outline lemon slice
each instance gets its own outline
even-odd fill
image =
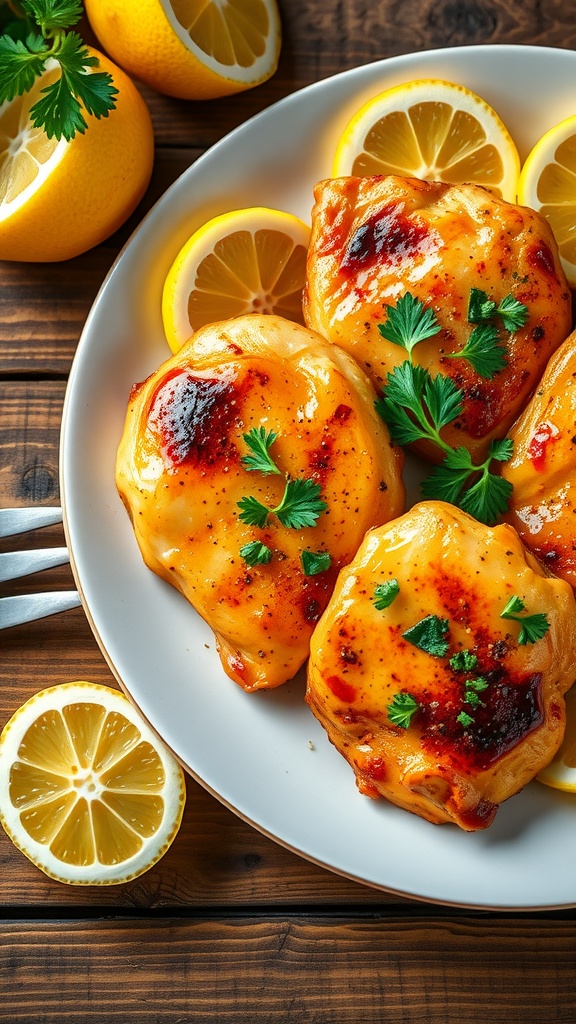
[[[292,214],[266,208],[250,208],[233,211],[213,218],[194,233],[181,249],[167,276],[163,291],[162,312],[166,337],[172,350],[175,354],[195,331],[207,324],[252,312],[275,314],[303,325],[302,292],[305,280],[307,248],[311,229]]]
[[[31,126],[30,109],[40,99],[45,88],[62,76],[56,61],[47,61],[47,69],[27,92],[0,106],[0,260],[35,261],[57,261],[71,258],[98,244],[118,229],[135,208],[145,192],[152,172],[154,145],[152,121],[146,104],[128,76],[99,53],[89,50],[100,61],[97,70],[110,72],[117,91],[115,108],[104,118],[86,117],[88,127],[84,134],[78,132],[71,141],[49,139],[43,130]]]
[[[162,93],[186,99],[208,99],[232,94],[259,84],[268,79],[276,70],[281,44],[281,26],[276,0],[142,0],[86,0],[85,8],[93,30],[105,50],[120,67]]]
[[[576,288],[576,114],[552,128],[537,142],[524,163],[518,185],[518,203],[535,209],[548,221],[555,237],[564,270],[571,286]]]
[[[576,684],[565,695],[567,722],[563,741],[556,755],[549,765],[538,773],[537,779],[548,786],[568,792],[576,793]]]
[[[352,118],[342,135],[337,147],[333,167],[333,176],[390,174],[453,183],[473,183],[487,187],[495,194],[512,203],[515,199],[520,163],[516,146],[500,118],[486,102],[463,86],[440,80],[417,80],[395,87],[372,98]]]
[[[34,864],[51,877],[70,884],[116,884],[135,878],[154,865],[170,846],[179,829],[185,801],[184,776],[181,767],[122,693],[101,685],[82,681],[63,684],[42,690],[25,703],[7,723],[0,738],[0,821],[13,842]]]

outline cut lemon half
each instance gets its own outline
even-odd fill
[[[337,146],[332,172],[334,177],[350,175],[366,176],[390,174],[453,183],[472,183],[489,188],[494,194],[511,202],[515,201],[520,165],[517,149],[503,122],[485,101],[465,87],[442,80],[416,80],[395,87],[372,98],[351,119]]]
[[[51,877],[70,884],[116,884],[133,879],[154,865],[170,846],[179,829],[185,802],[185,783],[181,767],[122,693],[101,685],[82,681],[63,684],[42,690],[25,703],[7,723],[0,738],[0,821],[13,842],[34,864]]]
[[[162,313],[167,340],[174,354],[201,326],[252,312],[275,314],[303,325],[302,292],[305,281],[307,251],[311,229],[293,214],[266,208],[250,208],[233,211],[213,218],[196,231],[182,247],[167,276],[163,290]]]
[[[236,93],[259,84],[268,79],[276,70],[281,44],[281,26],[276,0],[85,0],[86,12],[94,32],[107,53],[125,70],[162,93],[186,99],[208,99]]]
[[[42,129],[32,127],[29,110],[42,96],[42,91],[62,75],[56,61],[47,61],[47,68],[28,92],[0,105],[0,259],[22,261],[57,261],[71,258],[101,242],[119,228],[133,211],[145,192],[152,172],[154,149],[153,126],[147,106],[129,77],[99,53],[89,50],[100,61],[96,70],[109,72],[117,89],[115,108],[105,117],[86,116],[87,128],[84,134],[78,133],[70,140],[49,138]]]
[[[576,114],[551,129],[537,142],[524,163],[518,185],[518,203],[535,209],[548,221],[555,237],[566,276],[571,286],[576,288]]]
[[[568,792],[576,793],[576,685],[565,695],[566,705],[566,727],[563,741],[556,755],[549,765],[539,772],[537,779],[548,786]]]

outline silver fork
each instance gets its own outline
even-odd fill
[[[79,606],[81,602],[77,590],[0,597],[0,629],[31,621]],[[66,547],[47,548],[0,553],[0,582],[16,579],[52,567],[69,562],[69,554]],[[14,536],[33,529],[62,522],[62,509],[49,507],[31,508],[0,509],[0,538]]]

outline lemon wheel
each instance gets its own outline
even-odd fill
[[[549,223],[556,240],[564,270],[571,286],[576,288],[576,115],[565,120],[551,129],[537,142],[524,163],[518,185],[518,202],[537,210]]]
[[[152,171],[154,151],[153,128],[148,108],[131,80],[102,55],[90,50],[99,60],[99,70],[109,72],[118,91],[115,108],[105,117],[87,116],[87,130],[69,141],[49,139],[43,130],[31,127],[29,109],[40,98],[41,90],[61,74],[58,66],[51,66],[38,78],[30,91],[0,106],[0,259],[19,261],[58,261],[74,257],[101,242],[119,228],[135,208],[146,190]]]
[[[293,214],[266,208],[249,208],[233,211],[213,218],[195,232],[180,250],[167,276],[163,290],[162,309],[166,337],[173,352],[177,352],[196,330],[205,325],[251,312],[270,313],[303,324],[302,292],[305,281],[307,248],[311,229]]]
[[[185,783],[181,767],[121,692],[100,685],[82,681],[59,685],[41,691],[24,704],[7,723],[0,738],[0,821],[13,842],[33,863],[51,877],[70,884],[114,884],[128,881],[151,868],[169,848],[179,829],[185,801]]]
[[[333,176],[391,174],[453,183],[472,183],[485,186],[495,194],[511,202],[515,200],[520,164],[516,146],[499,116],[483,99],[464,87],[450,82],[430,79],[412,81],[381,93],[366,103],[349,122],[337,146],[332,170]]]
[[[269,78],[276,70],[281,44],[281,26],[276,0],[85,0],[86,13],[96,36],[107,53],[125,70],[162,93],[186,99],[209,99],[236,93],[259,84]]]
[[[563,741],[556,755],[550,764],[538,774],[537,779],[548,786],[568,792],[576,793],[576,686],[572,686],[571,690],[566,695],[566,727]]]

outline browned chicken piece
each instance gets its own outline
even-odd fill
[[[254,314],[200,329],[178,354],[166,362],[147,381],[132,388],[124,431],[117,455],[117,486],[131,518],[144,561],[152,570],[179,589],[214,630],[224,671],[248,691],[276,686],[291,678],[308,656],[310,635],[330,596],[339,570],[352,559],[367,529],[383,523],[403,512],[402,456],[374,411],[374,389],[352,359],[307,329],[277,317]],[[279,508],[290,479],[290,500],[294,502],[294,480],[309,480],[321,505],[310,525],[282,525]],[[264,448],[274,465],[269,473],[249,468],[244,459],[255,455],[244,438],[252,431],[278,435]],[[248,525],[238,502],[252,497],[265,506],[262,525]]]
[[[576,332],[574,332],[551,358],[535,394],[508,434],[515,444],[511,461],[502,466],[502,475],[514,486],[507,519],[515,528],[525,544],[545,566],[576,588]]]
[[[474,456],[486,458],[491,438],[504,436],[536,385],[550,355],[567,336],[571,327],[571,298],[549,225],[535,211],[507,203],[477,185],[456,185],[387,176],[362,178],[352,177],[321,181],[316,187],[304,304],[306,324],[353,355],[380,391],[393,368],[408,357],[404,350],[381,336],[377,325],[387,323],[387,310],[408,292],[434,311],[443,330],[415,347],[412,358],[432,372],[450,376],[464,394],[462,415],[442,430],[442,436],[453,448],[464,444]],[[527,322],[510,335],[499,326],[502,345],[506,346],[507,365],[490,380],[480,377],[465,358],[451,358],[463,349],[474,327],[468,321],[468,305],[472,288],[482,291],[497,304],[510,294],[529,309]],[[438,459],[438,451],[421,442],[414,446],[427,458]]]
[[[312,637],[306,699],[334,745],[352,766],[360,793],[386,799],[435,823],[453,822],[468,832],[490,825],[500,803],[520,790],[555,755],[565,728],[564,694],[572,684],[576,673],[576,600],[568,584],[545,573],[508,524],[488,528],[449,504],[424,501],[394,522],[368,533],[354,561],[341,572],[334,594]],[[502,617],[512,597],[518,599],[506,614],[517,618]],[[523,642],[529,625],[531,642]]]

